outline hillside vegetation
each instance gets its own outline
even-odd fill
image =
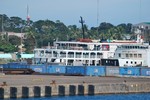
[[[31,19],[29,24],[27,21],[21,18],[16,16],[14,17],[8,17],[7,15],[3,14],[4,15],[0,15],[0,23],[1,23],[2,23],[2,17],[3,19],[3,28],[1,24],[0,25],[0,32],[7,32],[26,33],[26,39],[23,40],[24,48],[26,48],[26,52],[28,53],[32,52],[32,51],[35,46],[38,47],[47,46],[49,42],[52,46],[54,40],[61,40],[65,41],[70,40],[75,40],[79,38],[82,38],[82,28],[77,26],[78,25],[71,25],[67,26],[62,22],[58,20],[54,22],[50,20],[40,20],[33,22]],[[117,39],[121,40],[126,38],[125,37],[127,34],[132,36],[131,29],[132,24],[130,23],[126,24],[124,23],[118,24],[120,25],[114,26],[113,24],[105,22],[101,22],[98,27],[88,27],[85,22],[84,26],[85,32],[85,36],[86,38],[95,39],[105,40],[108,39]],[[20,44],[21,39],[15,36],[9,36],[8,38],[7,34],[3,36],[1,36],[0,41],[0,51],[7,52],[16,52],[18,51],[18,47]]]

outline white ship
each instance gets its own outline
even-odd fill
[[[115,57],[114,54],[117,48],[118,47],[124,44],[137,44],[137,42],[133,41],[116,41],[101,43],[98,41],[87,39],[81,39],[78,41],[56,41],[53,46],[49,46],[48,48],[38,48],[34,49],[35,56],[34,59],[34,63],[37,64],[49,63],[53,64],[70,65],[76,66],[81,65],[86,65],[90,66],[91,65],[96,66],[101,65],[101,59],[109,59]]]

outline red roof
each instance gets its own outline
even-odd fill
[[[77,41],[84,42],[92,42],[92,40],[90,39],[85,39],[79,38],[81,39],[77,39]]]

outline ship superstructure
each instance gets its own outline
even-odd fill
[[[57,63],[65,65],[88,65],[88,66],[92,65],[97,66],[97,65],[101,65],[101,59],[108,58],[112,58],[114,57],[114,53],[116,49],[119,45],[126,44],[132,44],[137,42],[129,41],[131,42],[127,41],[121,42],[123,41],[107,42],[103,43],[91,41],[83,41],[79,40],[81,41],[58,41],[54,42],[54,45],[47,48],[38,48],[34,49],[35,56],[34,58],[35,64],[46,63]]]

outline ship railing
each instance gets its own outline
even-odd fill
[[[69,47],[67,48],[60,47],[52,49],[54,50],[58,49],[59,50],[77,50],[81,51],[79,50],[84,51],[82,50],[91,51],[101,51],[101,49],[95,49],[91,50],[87,48],[75,48]]]

